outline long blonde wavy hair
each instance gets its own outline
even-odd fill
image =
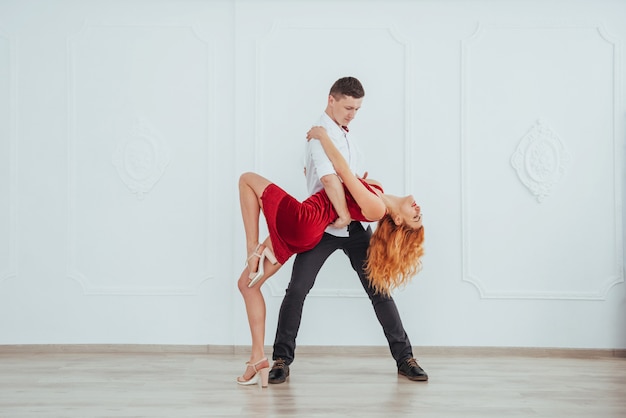
[[[378,225],[371,238],[365,268],[371,285],[375,290],[375,292],[390,296],[392,290],[406,285],[422,268],[421,258],[423,254],[424,228],[414,229],[405,224],[396,225],[391,216],[387,214],[378,221]]]

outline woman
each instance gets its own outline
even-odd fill
[[[244,299],[252,338],[251,358],[243,375],[237,378],[238,383],[244,385],[256,384],[260,376],[262,385],[266,388],[268,381],[269,363],[263,352],[265,331],[265,304],[260,286],[280,268],[291,255],[311,249],[320,241],[327,226],[337,220],[337,215],[327,195],[323,190],[300,202],[262,176],[254,173],[243,173],[239,180],[240,202],[246,236],[247,254],[246,267],[239,279],[238,287]],[[378,221],[378,225],[371,238],[366,269],[372,286],[378,291],[389,295],[394,288],[404,285],[421,267],[420,259],[423,253],[422,245],[424,237],[421,210],[412,196],[400,197],[383,193],[382,187],[374,181],[357,178],[351,171],[347,162],[328,136],[323,127],[313,127],[307,134],[307,140],[318,139],[344,185],[348,207],[352,219],[359,221]],[[259,243],[259,220],[261,208],[264,212],[270,236],[263,243]]]

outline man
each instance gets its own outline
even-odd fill
[[[372,303],[376,314],[388,341],[391,353],[397,363],[398,373],[413,381],[428,381],[428,375],[417,363],[413,356],[411,344],[402,324],[396,305],[392,298],[375,293],[368,280],[364,268],[369,242],[372,233],[370,225],[350,221],[343,187],[319,141],[308,141],[307,146],[305,172],[308,190],[311,195],[324,188],[339,216],[333,225],[329,226],[319,244],[308,252],[297,254],[294,261],[291,278],[279,314],[277,331],[273,351],[273,365],[269,375],[269,383],[283,383],[289,375],[289,366],[295,358],[296,339],[300,324],[304,300],[314,284],[317,275],[323,264],[334,251],[341,249],[348,257]],[[330,137],[349,163],[352,171],[356,173],[357,163],[357,154],[355,146],[349,133],[348,126],[360,108],[364,95],[364,90],[358,79],[351,77],[345,77],[336,81],[331,87],[326,108],[316,125],[323,126]]]

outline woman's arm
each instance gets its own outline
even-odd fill
[[[340,229],[346,227],[351,221],[351,219],[346,200],[344,187],[339,177],[335,173],[322,176],[320,180],[325,191],[338,216],[338,218],[332,223],[329,226]]]
[[[307,140],[318,139],[337,173],[359,206],[364,217],[369,220],[374,221],[381,219],[384,215],[386,211],[386,207],[380,198],[368,190],[355,175],[351,170],[348,163],[329,137],[326,132],[325,127],[317,126],[311,129],[307,134]]]
[[[361,177],[361,181],[362,180],[371,185],[373,185],[377,186],[382,189],[383,188],[381,183],[376,180],[367,178],[365,177]]]

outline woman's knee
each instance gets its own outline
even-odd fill
[[[252,290],[248,287],[249,281],[249,277],[248,279],[247,274],[242,274],[237,283],[238,290],[239,290],[241,294],[244,295]]]
[[[241,174],[239,178],[239,185],[240,187],[243,185],[249,185],[251,180],[255,174],[256,173],[249,172],[245,172]]]

